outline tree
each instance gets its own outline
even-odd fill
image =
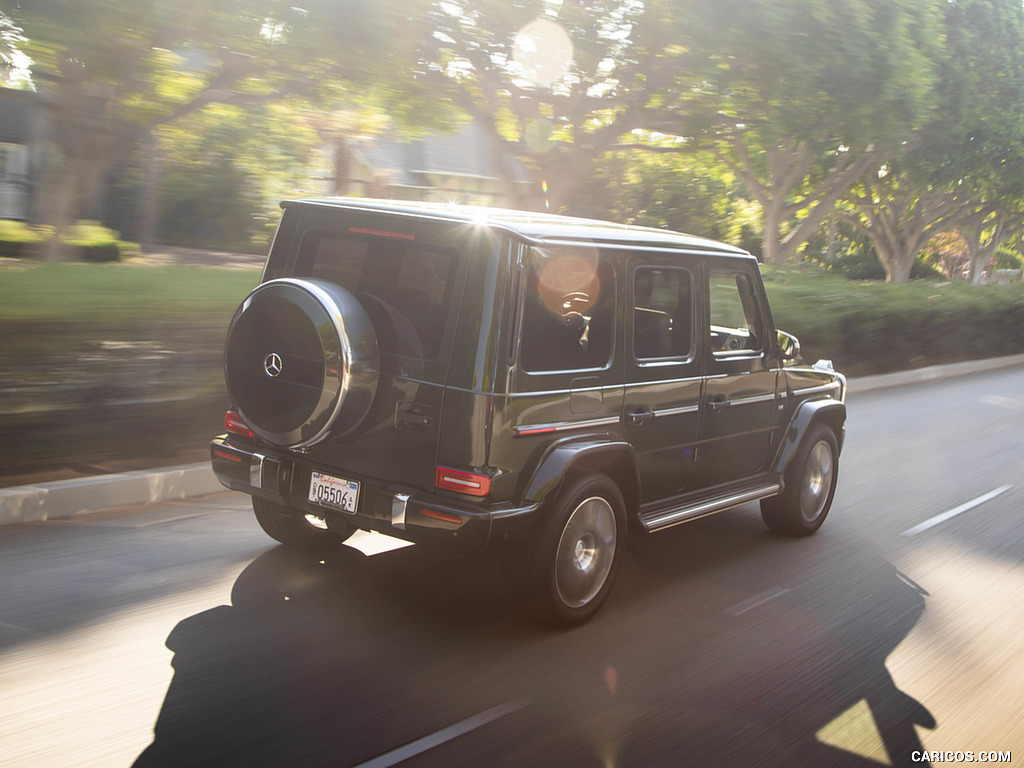
[[[963,209],[963,203],[954,191],[946,186],[930,186],[918,178],[913,172],[890,165],[873,176],[868,176],[857,183],[847,198],[849,205],[841,214],[846,221],[862,231],[867,235],[885,272],[887,282],[902,283],[908,281],[917,256],[927,242],[936,235],[949,229]]]
[[[95,193],[109,169],[156,129],[217,102],[235,105],[266,103],[291,95],[321,92],[340,78],[379,81],[402,57],[408,46],[388,45],[410,9],[410,3],[393,0],[246,0],[181,0],[173,4],[117,0],[0,0],[0,9],[26,39],[21,49],[33,60],[32,75],[39,91],[33,98],[49,115],[60,151],[59,164],[46,196],[47,219],[59,228],[75,218]]]
[[[763,258],[770,263],[780,263],[792,257],[832,211],[837,200],[867,171],[876,168],[909,144],[929,107],[940,29],[934,0],[861,0],[843,3],[822,3],[818,0],[708,0],[692,3],[685,23],[696,24],[704,33],[698,41],[707,63],[693,93],[680,93],[675,115],[666,121],[662,112],[646,123],[648,128],[681,136],[714,152],[735,173],[764,211]]]
[[[645,112],[667,102],[678,86],[680,75],[690,71],[674,17],[680,3],[667,0],[446,0],[436,4],[431,20],[435,30],[420,47],[420,77],[486,129],[513,198],[513,160],[525,162],[533,177],[534,196],[516,201],[524,208],[542,205],[541,182],[547,181],[547,202],[552,209],[575,212],[575,198],[590,178],[600,157],[641,123]]]
[[[922,125],[914,142],[884,173],[867,177],[849,197],[854,210],[846,218],[868,234],[890,282],[906,282],[919,251],[935,233],[956,229],[965,240],[971,257],[972,280],[976,281],[1001,242],[1018,230],[1024,209],[1024,60],[1024,10],[1017,0],[955,0],[943,4],[946,44],[939,62],[939,77],[935,90],[936,107]]]
[[[993,258],[1000,244],[1024,230],[1024,7],[1015,0],[955,0],[946,6],[947,54],[943,62],[939,91],[945,107],[941,113],[947,127],[945,134],[951,145],[946,154],[959,186],[969,192],[969,203],[955,228],[966,242],[970,257],[969,276],[973,284],[980,283],[983,269]]]

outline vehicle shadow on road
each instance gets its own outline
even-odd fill
[[[936,726],[925,707],[897,688],[884,663],[923,614],[926,594],[881,557],[865,554],[837,574],[825,557],[794,558],[794,542],[739,531],[727,521],[647,539],[630,549],[614,597],[594,621],[571,632],[548,632],[523,621],[503,598],[498,564],[487,560],[458,560],[413,547],[368,557],[347,546],[323,556],[275,548],[258,557],[239,575],[229,604],[181,620],[167,639],[175,672],[155,726],[153,740],[135,766],[355,766],[503,704],[512,714],[447,741],[440,740],[402,765],[717,766],[840,766],[915,765],[910,754],[921,748],[915,728]]]

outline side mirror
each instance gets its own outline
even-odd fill
[[[800,350],[800,345],[798,339],[794,336],[786,332],[777,330],[776,333],[777,337],[776,342],[778,356],[783,362],[795,360],[799,356]]]

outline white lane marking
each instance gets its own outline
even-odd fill
[[[997,395],[987,395],[981,398],[981,402],[1003,408],[1019,411],[1024,410],[1024,402],[1013,398]]]
[[[998,488],[944,513],[935,516],[903,532],[903,536],[914,536],[976,507],[998,496],[1011,489],[1012,485],[1005,485]]]
[[[725,613],[737,617],[766,603],[789,592],[788,587],[783,589],[769,590],[739,603],[727,609]]]
[[[524,707],[526,702],[514,701],[502,704],[466,719],[434,733],[416,740],[356,766],[356,768],[389,768],[403,761],[428,751],[444,743],[497,720]]]

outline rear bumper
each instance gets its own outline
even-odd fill
[[[225,487],[325,518],[329,524],[344,520],[348,525],[435,547],[454,554],[469,556],[516,545],[528,537],[540,505],[534,501],[524,505],[479,501],[438,494],[348,473],[343,469],[319,466],[295,455],[232,444],[230,436],[222,435],[211,441],[211,464],[216,477]],[[360,489],[355,515],[322,507],[307,500],[313,470],[360,482]]]

